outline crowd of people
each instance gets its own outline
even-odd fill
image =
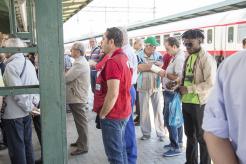
[[[180,41],[173,37],[167,38],[164,43],[166,54],[162,54],[155,49],[159,44],[155,37],[150,36],[145,39],[136,38],[132,48],[128,41],[127,29],[121,27],[114,27],[106,29],[101,42],[98,46],[94,37],[89,40],[91,51],[90,55],[86,55],[86,49],[83,43],[77,42],[73,44],[70,50],[65,52],[64,61],[64,73],[66,88],[66,103],[70,109],[74,119],[78,135],[77,140],[69,145],[75,149],[70,152],[71,156],[86,154],[89,150],[88,139],[88,120],[87,116],[89,92],[90,88],[94,94],[93,110],[97,115],[95,119],[96,127],[101,130],[104,149],[110,164],[137,164],[138,154],[135,126],[140,126],[143,142],[148,142],[152,134],[150,110],[153,109],[155,130],[158,140],[162,143],[167,135],[170,143],[164,146],[162,157],[167,158],[181,155],[184,147],[186,155],[186,164],[210,164],[212,160],[216,163],[231,164],[246,163],[246,159],[243,154],[246,147],[243,140],[246,135],[243,127],[245,110],[243,110],[244,98],[246,91],[244,85],[246,79],[242,76],[242,72],[246,67],[246,50],[241,51],[225,60],[219,67],[217,72],[217,64],[213,56],[208,53],[202,46],[204,36],[201,30],[197,29],[188,30],[183,33],[181,40],[187,51],[180,49]],[[42,163],[42,159],[35,162],[32,143],[32,119],[41,144],[40,116],[37,112],[39,107],[39,95],[30,94],[10,96],[1,97],[0,105],[2,110],[1,125],[3,140],[0,144],[1,149],[8,148],[9,154],[12,164],[27,164]],[[23,53],[6,53],[0,55],[0,87],[7,86],[35,85],[39,84],[38,75],[37,55],[29,54],[26,58]],[[25,43],[17,38],[7,38],[3,43],[5,47],[26,47]],[[185,146],[183,139],[185,133],[187,140]],[[245,48],[246,38],[242,42]]]

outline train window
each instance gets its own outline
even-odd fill
[[[158,35],[156,36],[155,37],[157,42],[160,44],[160,36]]]
[[[212,29],[209,29],[207,32],[207,44],[211,44],[212,42],[213,35],[212,31],[213,33]]]
[[[163,35],[163,39],[165,43],[165,40],[169,38],[170,36],[170,34],[165,34],[167,35]]]
[[[239,24],[238,27],[238,35],[237,42],[241,44],[243,39],[245,38],[246,34],[246,25],[244,24]]]
[[[173,36],[174,37],[180,42],[181,42],[181,33],[174,33]]]
[[[234,27],[229,27],[228,30],[228,43],[233,43],[234,39]]]
[[[133,40],[131,39],[129,39],[129,42],[132,47],[133,45]]]

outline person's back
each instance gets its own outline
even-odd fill
[[[67,89],[70,91],[68,92],[76,92],[77,95],[78,93],[78,96],[72,96],[73,93],[67,95],[71,95],[66,98],[68,98],[67,102],[70,103],[87,103],[88,99],[89,92],[90,78],[90,71],[89,64],[84,56],[82,56],[80,57],[74,61],[73,66],[72,66],[70,71],[71,73],[75,72],[80,71],[80,72],[76,79],[67,84],[68,89],[70,87],[74,88],[74,90]]]
[[[245,127],[244,126],[246,122],[245,120],[246,112],[245,108],[246,104],[245,98],[246,96],[246,86],[245,88],[246,81],[246,77],[244,76],[244,72],[246,69],[246,50],[244,50],[226,59],[219,67],[215,87],[209,99],[204,113],[203,128],[206,131],[211,133],[220,138],[230,140],[231,143],[240,162],[241,163],[246,163],[245,151],[246,145],[245,139],[246,135]]]
[[[20,54],[15,54],[10,57],[6,62],[6,66],[3,78],[6,86],[12,86],[31,85],[38,85],[39,83],[36,74],[35,69],[31,62],[28,59],[27,61],[23,55],[24,54],[18,53]],[[6,103],[8,104],[5,109],[5,111],[3,117],[5,119],[10,119],[22,117],[29,115],[29,112],[33,111],[32,110],[32,99],[33,95],[31,94],[27,94],[29,95],[25,95],[26,99],[21,99],[21,97],[19,97],[20,99],[15,98],[18,96],[7,96],[6,99]],[[22,77],[19,77],[23,69],[24,65],[25,61],[27,63],[26,64]]]

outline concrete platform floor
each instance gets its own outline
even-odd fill
[[[185,161],[185,156],[184,149],[182,155],[175,157],[166,158],[162,157],[162,153],[164,152],[163,145],[170,143],[167,135],[164,142],[160,142],[153,131],[151,139],[143,141],[139,139],[142,136],[141,131],[139,126],[136,127],[138,150],[138,164],[183,164]],[[104,151],[102,139],[101,135],[101,131],[95,128],[95,124],[94,122],[95,118],[95,114],[88,110],[89,126],[89,151],[87,154],[76,156],[72,156],[68,155],[68,164],[108,164],[107,159]],[[69,154],[72,149],[68,145],[76,140],[77,134],[73,118],[71,113],[67,113],[67,134],[68,154]],[[41,150],[37,138],[35,131],[33,131],[33,141],[36,159],[40,158],[40,154]],[[7,150],[2,150],[4,151],[0,151],[0,164],[10,164]]]

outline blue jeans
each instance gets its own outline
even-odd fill
[[[100,120],[104,147],[106,154],[110,163],[111,164],[126,164],[128,163],[127,159],[127,155],[125,141],[124,137],[125,135],[125,128],[128,121],[128,119],[120,120],[114,120],[105,118]]]
[[[179,143],[180,143],[184,142],[182,141],[183,135],[183,128],[182,126],[178,128],[171,126],[169,126],[169,105],[172,101],[174,97],[175,93],[176,92],[164,91],[164,116],[165,124],[167,127],[169,133],[169,137],[170,141],[172,147],[176,149],[179,149]]]
[[[134,114],[131,114],[127,123],[125,131],[125,137],[126,147],[128,162],[128,164],[136,164],[137,158],[137,146],[136,141],[135,128],[133,119],[133,115]],[[136,91],[133,85],[132,86],[130,91],[131,97],[131,101],[132,113],[133,113],[133,108],[135,103],[136,95]]]
[[[22,118],[12,119],[4,119],[3,122],[5,131],[6,131],[9,154],[11,161],[12,164],[34,164],[35,161],[34,156],[32,142],[32,121],[31,116],[27,116]]]

